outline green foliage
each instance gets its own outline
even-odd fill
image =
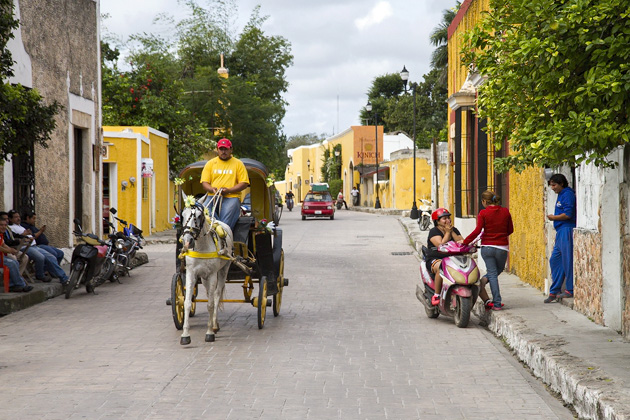
[[[373,82],[368,92],[368,100],[372,106],[372,111],[368,112],[364,107],[360,111],[360,119],[363,125],[374,125],[375,112],[377,115],[379,125],[383,125],[386,133],[395,130],[388,123],[386,118],[384,118],[389,102],[400,96],[404,89],[402,80],[398,72],[376,77]]]
[[[337,144],[331,149],[328,148],[324,149],[322,160],[322,166],[321,170],[322,176],[325,182],[329,183],[335,180],[341,179],[342,157],[342,148],[341,144]],[[338,156],[334,155],[337,151]]]
[[[310,145],[321,142],[326,139],[328,135],[324,133],[319,134],[313,133],[308,133],[306,134],[296,135],[290,136],[287,140],[286,148],[287,150],[296,148],[303,145]]]
[[[37,90],[27,88],[19,84],[1,83],[0,88],[0,161],[5,161],[9,156],[29,153],[33,145],[39,145],[47,149],[47,142],[56,126],[55,116],[63,107],[55,100],[51,105],[46,105]],[[7,47],[8,41],[13,37],[12,30],[18,27],[18,21],[13,18],[13,2],[9,0],[0,0],[0,79],[5,79],[14,75],[12,68],[13,62],[11,54]]]
[[[630,134],[628,111],[630,107],[630,9],[627,0],[612,0],[604,2],[590,0],[515,0],[490,0],[491,13],[486,13],[480,25],[464,37],[463,58],[465,63],[473,63],[488,80],[479,90],[479,102],[480,117],[488,119],[488,129],[498,145],[507,138],[514,154],[496,161],[496,168],[502,171],[512,168],[519,172],[530,166],[578,165],[583,162],[604,166],[612,165],[606,158],[616,147],[628,143]]]
[[[329,190],[333,199],[333,201],[336,200],[338,194],[341,190],[343,186],[343,180],[339,179],[335,179],[328,182],[329,186]]]
[[[183,4],[190,13],[190,17],[175,23],[176,35],[171,43],[153,35],[136,35],[130,39],[135,47],[128,58],[130,70],[121,72],[117,67],[114,54],[103,54],[105,61],[103,73],[103,113],[108,124],[150,125],[170,134],[170,164],[174,174],[212,148],[216,140],[221,137],[232,138],[235,156],[253,158],[261,161],[277,176],[281,176],[286,165],[285,138],[281,128],[286,105],[282,95],[288,88],[285,73],[292,60],[289,41],[281,37],[265,35],[261,27],[267,17],[259,17],[259,8],[255,8],[249,22],[238,36],[233,35],[231,28],[236,18],[236,6],[232,0],[211,0],[205,8],[193,0],[184,0]],[[225,54],[225,67],[229,67],[229,79],[224,79],[217,74],[221,54]],[[175,22],[171,17],[164,15],[159,18],[162,22]]]
[[[442,15],[442,20],[438,26],[434,28],[430,35],[430,41],[437,48],[432,52],[431,59],[431,68],[439,70],[438,80],[440,84],[446,84],[448,75],[448,28],[456,15],[461,5],[461,1],[457,1],[455,7],[443,10]]]

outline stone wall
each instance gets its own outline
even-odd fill
[[[597,323],[603,325],[604,321],[602,303],[603,281],[602,264],[602,239],[601,235],[598,231],[594,231],[581,229],[574,229],[574,309],[582,313]]]
[[[620,191],[620,222],[622,237],[622,261],[623,291],[622,289],[624,306],[622,314],[622,333],[625,339],[630,339],[630,227],[628,217],[628,184],[624,182]]]
[[[73,124],[84,132],[83,145],[84,157],[82,170],[85,184],[89,187],[89,195],[83,199],[84,211],[98,221],[102,212],[100,177],[96,176],[100,167],[93,165],[92,144],[100,144],[99,110],[98,93],[100,89],[99,70],[100,65],[98,31],[98,2],[83,0],[19,0],[20,12],[20,29],[24,48],[31,60],[33,87],[41,93],[46,103],[59,102],[64,108],[56,117],[57,126],[48,143],[49,148],[35,147],[35,200],[39,223],[48,225],[46,233],[53,244],[61,247],[68,246],[71,239],[71,227],[69,223],[73,216],[72,199],[71,193],[73,186],[72,158]],[[81,111],[89,116],[87,122],[72,121],[74,107],[78,102],[82,105]],[[71,97],[76,98],[73,105]]]

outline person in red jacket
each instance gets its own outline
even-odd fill
[[[508,209],[499,205],[501,197],[488,190],[481,193],[481,202],[485,208],[478,213],[476,229],[463,240],[463,244],[469,244],[481,234],[481,255],[486,265],[487,273],[482,279],[480,295],[487,309],[502,310],[502,305],[498,277],[504,269],[508,257],[509,241],[508,237],[513,231],[513,225],[511,215]],[[493,298],[491,302],[485,289],[485,285],[489,282]]]

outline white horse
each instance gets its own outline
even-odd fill
[[[186,277],[186,293],[184,305],[184,315],[183,332],[180,339],[180,344],[185,345],[190,344],[189,323],[189,315],[192,304],[193,290],[199,278],[203,284],[207,292],[208,327],[205,338],[205,342],[213,342],[215,338],[215,333],[219,331],[217,315],[221,299],[223,295],[226,281],[231,261],[230,257],[222,256],[217,253],[217,245],[223,230],[227,249],[231,252],[233,245],[233,235],[229,226],[213,218],[214,210],[209,211],[200,203],[194,201],[192,196],[183,196],[186,206],[182,212],[182,222],[183,232],[181,239],[183,246],[182,253],[185,257]]]

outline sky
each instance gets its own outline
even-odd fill
[[[266,34],[285,37],[291,44],[295,63],[285,72],[290,87],[284,96],[288,103],[283,125],[286,136],[311,133],[333,135],[345,130],[353,125],[360,125],[359,112],[367,102],[367,92],[376,77],[390,73],[399,73],[405,65],[410,74],[410,81],[420,82],[430,69],[431,54],[435,47],[429,41],[430,32],[441,23],[443,10],[455,6],[455,0],[237,0],[238,14],[234,29],[240,33],[256,5],[261,5],[261,16],[269,16],[263,27]],[[110,15],[104,22],[105,31],[126,40],[130,34],[145,32],[170,36],[170,28],[154,24],[154,17],[161,13],[171,14],[178,20],[187,16],[186,9],[175,0],[101,0],[101,13]],[[198,4],[207,6],[206,0],[198,0]]]

